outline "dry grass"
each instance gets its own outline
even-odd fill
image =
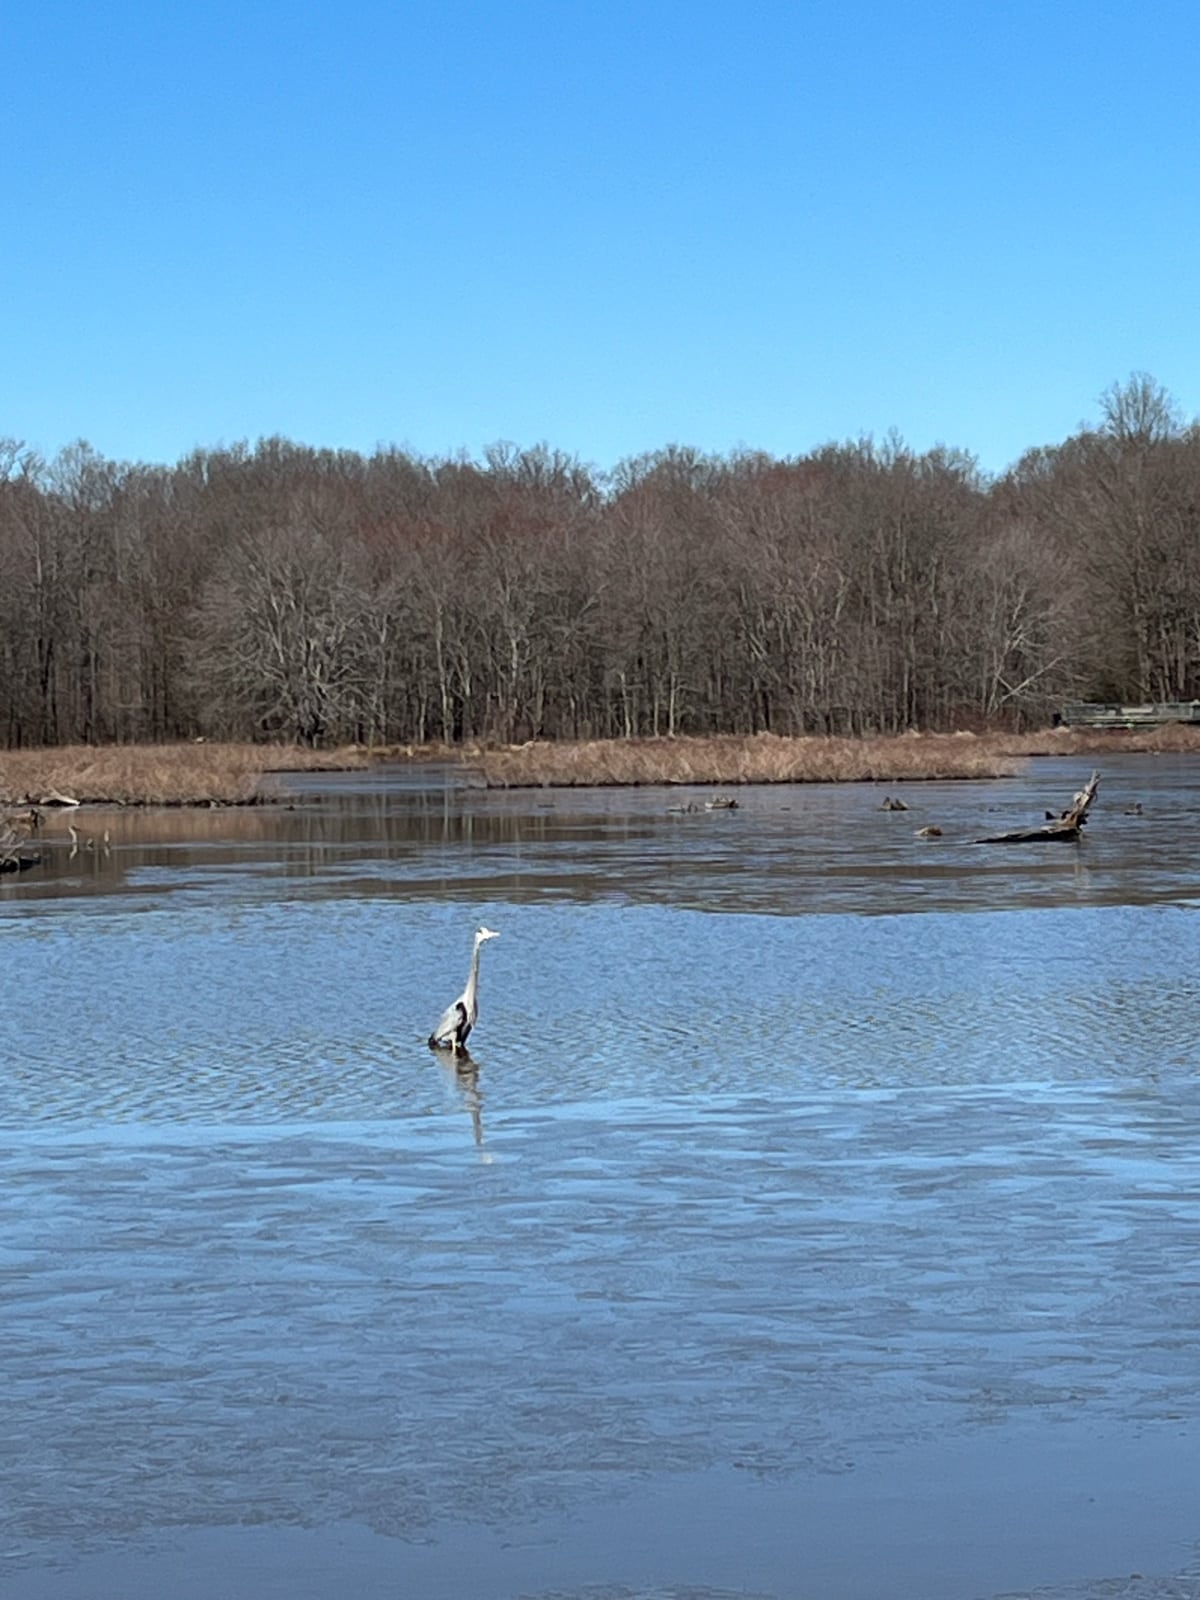
[[[1022,756],[1066,755],[1099,756],[1110,753],[1130,754],[1139,753],[1159,754],[1200,752],[1200,726],[1173,723],[1139,730],[1094,730],[1057,728],[1021,734],[994,734],[981,736],[995,749]]]
[[[530,744],[478,753],[470,761],[489,787],[836,782],[892,782],[946,779],[976,779],[1013,775],[1026,757],[1045,755],[1097,755],[1117,751],[1200,751],[1200,729],[1174,726],[1135,734],[1053,730],[1027,735],[919,734],[866,738],[785,738],[769,735]]]
[[[484,753],[473,761],[489,787],[600,785],[723,784],[873,781],[936,778],[978,778],[1009,774],[1017,769],[1014,759],[994,754],[983,740],[953,735],[863,739],[837,738],[785,738],[764,734],[748,737],[731,736],[529,745]]]
[[[199,743],[147,746],[77,746],[0,752],[0,805],[39,804],[60,795],[85,803],[180,806],[250,804],[270,797],[268,772],[288,770],[334,770],[368,765],[369,757],[360,751],[319,752],[297,747]]]
[[[480,740],[471,740],[458,744],[449,744],[434,740],[423,744],[397,743],[353,747],[375,762],[398,762],[403,761],[460,763],[465,760],[471,760],[484,749],[497,747]]]
[[[1011,776],[1024,758],[1045,755],[1101,757],[1109,753],[1200,752],[1200,727],[1172,725],[1133,733],[1057,729],[1025,734],[912,734],[888,738],[782,738],[772,735],[547,743],[534,742],[519,747],[348,747],[333,751],[274,745],[188,743],[153,746],[66,747],[0,752],[0,806],[36,805],[57,794],[92,804],[159,806],[249,805],[273,797],[269,776],[274,771],[356,769],[381,759],[457,760],[477,770],[489,787],[900,781]]]

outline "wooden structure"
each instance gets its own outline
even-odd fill
[[[1093,772],[1087,784],[1073,798],[1070,806],[1059,814],[1046,813],[1048,820],[1042,827],[1012,831],[978,840],[975,843],[1060,842],[1077,842],[1081,836],[1081,832],[1087,821],[1089,809],[1095,798],[1099,783],[1099,772]]]
[[[1116,730],[1152,727],[1170,724],[1200,724],[1200,700],[1141,704],[1113,704],[1074,702],[1064,705],[1057,720],[1063,727],[1103,730]]]

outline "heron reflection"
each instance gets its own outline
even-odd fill
[[[448,1084],[452,1085],[460,1097],[470,1116],[475,1145],[483,1150],[483,1127],[482,1114],[483,1096],[479,1088],[479,1064],[464,1052],[450,1061],[441,1061],[442,1070]]]

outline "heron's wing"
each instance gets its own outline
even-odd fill
[[[459,997],[445,1011],[430,1036],[440,1040],[454,1037],[461,1029],[466,1019],[466,1010],[463,1000]]]

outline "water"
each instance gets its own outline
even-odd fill
[[[999,784],[905,786],[910,812],[880,813],[881,788],[745,790],[737,812],[670,812],[702,791],[479,793],[437,771],[297,780],[292,809],[82,819],[92,845],[51,834],[45,867],[0,888],[0,1275],[5,1379],[0,1398],[0,1594],[18,1600],[387,1596],[632,1600],[962,1600],[1001,1593],[1173,1600],[1199,1592],[1194,1331],[1200,1319],[1200,1105],[1195,846],[1200,770],[1184,759],[1112,758],[1083,846],[978,846],[971,841],[1063,805],[1088,772],[1054,761]],[[456,1069],[423,1046],[430,1025],[461,986],[477,921],[502,932],[485,950],[474,1061]]]

